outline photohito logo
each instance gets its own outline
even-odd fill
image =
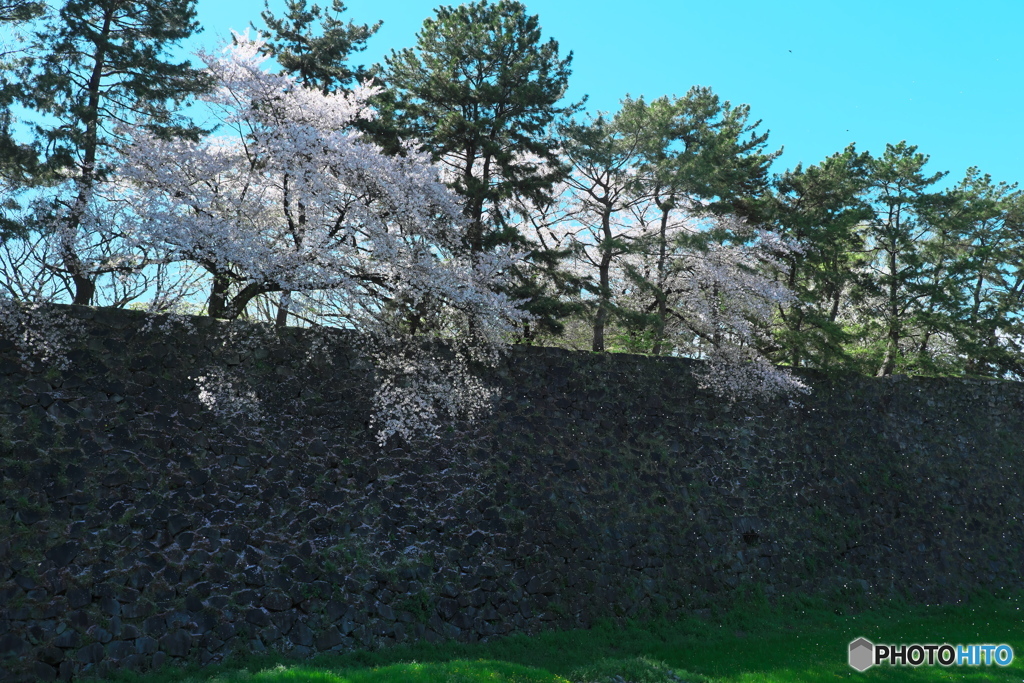
[[[915,666],[927,665],[956,666],[1008,666],[1013,660],[1013,648],[1005,644],[975,644],[969,645],[927,644],[892,645],[874,644],[863,637],[849,643],[849,665],[857,671],[862,672],[875,665],[886,663],[890,665]]]

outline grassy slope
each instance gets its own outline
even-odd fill
[[[663,683],[677,680],[722,683],[795,683],[863,677],[876,681],[1018,681],[1024,678],[1024,632],[1021,628],[1024,595],[1000,598],[978,597],[965,606],[911,606],[891,602],[849,615],[825,602],[792,600],[773,608],[753,600],[743,609],[701,620],[636,625],[622,628],[605,625],[586,631],[552,632],[532,637],[516,636],[484,644],[415,645],[374,652],[357,652],[342,656],[326,656],[301,664],[263,658],[200,670],[167,670],[143,676],[121,674],[117,679],[157,683],[216,681],[224,683],[368,683],[428,681],[546,683],[570,681],[612,681],[617,674],[634,683]],[[847,644],[861,635],[877,643],[1009,643],[1018,655],[1011,667],[875,667],[861,675],[846,665]],[[678,679],[666,674],[668,668],[677,671]]]

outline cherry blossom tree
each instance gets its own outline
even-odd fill
[[[638,330],[653,329],[661,353],[698,358],[705,362],[697,372],[700,385],[733,400],[806,391],[806,386],[785,369],[772,364],[764,352],[772,343],[771,332],[779,306],[791,304],[793,296],[777,275],[786,268],[785,257],[800,247],[767,230],[757,229],[733,214],[711,214],[701,205],[678,201],[669,211],[642,188],[624,164],[619,168],[577,165],[558,209],[534,216],[523,231],[565,249],[571,256],[571,270],[577,278],[590,278],[589,299],[598,315],[602,309],[614,314],[617,325]],[[610,315],[595,323],[594,339],[603,342]]]
[[[697,373],[701,385],[733,400],[805,391],[807,387],[784,368],[773,365],[763,350],[772,343],[771,333],[778,307],[790,304],[794,297],[775,275],[786,268],[785,257],[800,247],[767,230],[756,229],[737,216],[700,214],[698,207],[673,209],[667,221],[661,208],[652,199],[643,210],[635,212],[639,224],[633,250],[623,256],[618,269],[626,291],[618,303],[622,309],[651,313],[660,308],[658,331],[670,353],[703,359],[705,364]]]
[[[289,291],[310,317],[362,331],[377,342],[368,352],[383,375],[377,404],[393,409],[378,420],[382,435],[406,435],[460,404],[460,394],[468,411],[485,402],[487,391],[468,376],[464,360],[494,361],[522,314],[498,286],[515,259],[507,250],[470,258],[461,248],[467,226],[456,198],[439,179],[438,170],[409,144],[404,155],[390,156],[360,134],[355,124],[375,115],[367,102],[376,92],[372,85],[330,94],[300,85],[293,76],[265,72],[261,43],[240,35],[222,56],[200,54],[217,86],[201,99],[218,115],[216,134],[198,142],[154,136],[144,127],[132,128],[122,175],[132,183],[133,204],[146,228],[137,239],[174,260],[201,266],[209,275],[208,315],[229,319],[239,317],[258,296]],[[433,331],[449,339],[451,352],[436,354],[408,341],[407,311],[425,306],[445,323]]]
[[[756,230],[737,215],[747,204],[741,195],[756,194],[771,154],[760,153],[766,137],[752,134],[757,124],[746,125],[746,108],[733,109],[706,90],[696,89],[679,101],[657,100],[651,105],[626,99],[619,113],[561,127],[563,150],[572,168],[564,187],[560,218],[524,221],[536,233],[555,244],[565,244],[574,258],[576,275],[590,278],[583,299],[592,306],[592,351],[605,351],[607,333],[615,327],[631,333],[627,347],[635,350],[698,357],[707,361],[701,373],[702,384],[732,398],[775,394],[804,388],[787,372],[772,365],[764,355],[778,306],[792,297],[774,276],[784,266],[778,256],[795,248],[771,232]]]

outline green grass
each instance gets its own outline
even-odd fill
[[[549,673],[537,668],[498,661],[480,660],[476,661],[457,660],[449,662],[429,663],[399,663],[381,667],[346,670],[332,670],[300,665],[287,666],[279,665],[253,674],[245,670],[236,672],[214,679],[220,683],[431,683],[439,681],[454,683],[567,683],[566,679]]]
[[[422,644],[328,656],[301,663],[278,658],[254,658],[204,669],[166,669],[146,675],[118,674],[116,680],[150,683],[280,683],[292,682],[353,683],[417,683],[423,681],[549,683],[611,683],[621,679],[636,683],[805,683],[841,679],[930,683],[941,681],[1021,681],[1024,677],[1024,632],[1021,628],[1024,594],[1000,597],[980,596],[961,606],[912,606],[897,601],[863,606],[856,614],[825,600],[793,599],[771,606],[753,596],[742,608],[707,618],[616,626],[604,623],[592,629],[510,637],[483,644]],[[1017,654],[1012,666],[956,667],[923,666],[918,668],[879,666],[859,674],[847,665],[847,644],[861,635],[876,643],[1009,643]]]

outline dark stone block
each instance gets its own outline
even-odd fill
[[[121,604],[113,597],[107,596],[109,597],[104,597],[99,600],[100,611],[109,616],[118,616],[121,611]]]
[[[87,664],[94,664],[103,660],[105,656],[105,647],[100,643],[93,643],[79,649],[76,654],[76,659],[80,662]]]
[[[258,605],[261,601],[260,595],[255,590],[249,589],[243,589],[243,590],[236,592],[233,596],[236,602],[241,605],[246,605],[253,606]]]
[[[151,635],[160,635],[166,632],[167,628],[168,628],[166,618],[162,615],[155,615],[144,620],[142,629],[144,634]]]
[[[75,541],[67,541],[48,550],[45,555],[50,560],[58,567],[64,567],[72,563],[81,551],[81,547],[79,543]]]
[[[121,667],[130,671],[141,671],[145,666],[145,656],[138,654],[130,654],[121,659]]]
[[[264,586],[266,583],[266,579],[263,570],[259,567],[248,567],[242,574],[243,579],[247,585],[254,586]]]
[[[264,609],[248,609],[245,614],[245,618],[247,622],[261,627],[268,626],[271,622],[269,614]]]
[[[295,644],[307,647],[311,647],[314,642],[314,638],[312,630],[303,622],[298,622],[292,627],[290,634],[291,639]]]
[[[202,581],[192,585],[192,590],[197,595],[203,598],[210,596],[212,589],[212,585],[207,581]]]
[[[186,630],[178,629],[166,634],[159,639],[159,643],[161,651],[166,652],[169,656],[178,657],[184,657],[188,655],[192,644],[192,637]]]
[[[57,669],[50,665],[41,661],[37,661],[32,663],[31,672],[36,680],[45,681],[49,681],[56,680],[57,676]]]
[[[116,640],[106,644],[106,657],[119,660],[135,653],[135,647],[133,643],[127,640]]]
[[[0,657],[11,656],[19,656],[29,651],[29,644],[23,639],[12,633],[8,633],[0,637]]]
[[[298,617],[298,616],[294,610],[289,610],[271,614],[271,620],[279,629],[282,633],[286,634],[290,632]]]
[[[81,636],[74,630],[69,629],[55,637],[53,643],[56,647],[65,649],[76,648],[81,644]]]
[[[150,616],[154,609],[153,605],[146,601],[140,601],[135,603],[123,604],[121,608],[121,614],[124,619],[135,619],[144,618]]]
[[[552,583],[543,580],[539,577],[533,577],[527,584],[525,587],[526,592],[532,594],[552,595],[556,593],[556,589]]]
[[[317,637],[315,643],[317,649],[321,651],[329,650],[343,642],[343,636],[336,628],[330,627],[322,632]]]
[[[468,630],[474,628],[474,615],[473,611],[469,611],[465,612],[461,612],[454,617],[450,622],[462,630]]]
[[[64,661],[65,657],[63,650],[54,645],[49,645],[42,648],[40,648],[37,655],[39,660],[51,665],[57,666],[60,662]]]
[[[145,590],[153,580],[153,576],[149,569],[141,567],[131,573],[129,580],[129,584],[133,589],[140,590]]]
[[[92,625],[86,632],[88,636],[104,645],[108,643],[112,640],[113,636],[108,630],[104,629],[97,625]]]
[[[180,514],[169,516],[167,523],[167,530],[172,536],[176,536],[184,530],[191,527],[191,521],[185,516]]]
[[[269,610],[278,612],[290,609],[293,605],[292,600],[289,596],[279,591],[275,591],[267,594],[263,599],[262,606]],[[330,602],[327,609],[330,614]]]
[[[443,598],[437,602],[437,612],[444,621],[449,621],[458,613],[459,605],[457,601],[450,598]]]

